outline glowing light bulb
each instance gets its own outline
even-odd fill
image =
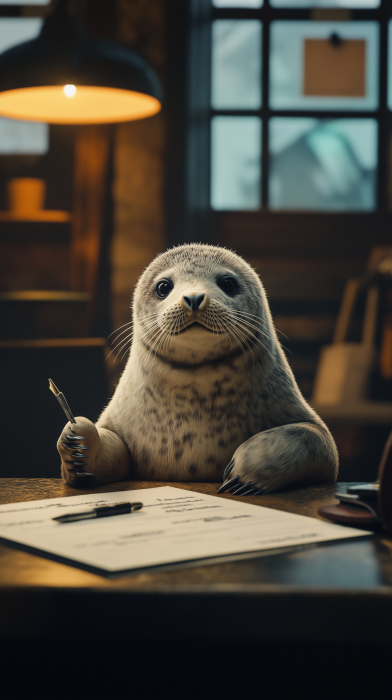
[[[66,97],[69,98],[73,98],[75,95],[77,91],[77,90],[75,86],[76,85],[68,84],[64,86],[63,91]]]

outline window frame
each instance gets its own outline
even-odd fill
[[[262,106],[258,109],[214,109],[210,107],[210,120],[215,116],[256,116],[261,119],[262,139],[261,174],[261,206],[258,211],[268,209],[269,193],[269,120],[274,117],[310,117],[318,119],[350,119],[373,118],[378,124],[378,134],[376,192],[376,210],[387,209],[388,155],[388,144],[392,119],[392,114],[388,107],[387,63],[388,59],[388,20],[392,18],[392,6],[387,7],[388,0],[381,0],[379,8],[367,9],[331,8],[319,9],[313,8],[301,9],[272,7],[269,0],[264,0],[264,5],[260,8],[218,8],[211,5],[210,23],[220,19],[256,19],[262,23]],[[379,22],[379,104],[376,110],[318,109],[271,109],[269,102],[270,72],[270,27],[272,22],[281,20],[298,21],[354,21],[363,20]],[[303,213],[309,210],[297,210]]]

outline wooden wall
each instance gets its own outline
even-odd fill
[[[114,228],[111,257],[112,303],[112,320],[113,330],[131,319],[130,306],[135,285],[142,271],[157,254],[165,249],[164,228],[164,197],[163,193],[165,144],[165,131],[164,114],[161,113],[149,119],[120,125],[116,129],[114,152],[114,182],[113,187],[114,209]],[[141,54],[152,66],[162,80],[165,67],[165,3],[160,0],[117,0],[117,40]]]
[[[364,213],[330,214],[265,212],[267,213],[216,213],[212,216],[211,229],[215,242],[229,247],[245,257],[258,273],[265,287],[276,326],[287,338],[281,335],[281,342],[288,350],[287,356],[303,393],[310,398],[317,363],[321,346],[331,342],[335,322],[345,283],[351,277],[359,277],[364,274],[371,249],[377,245],[390,245],[392,238],[392,215],[388,213]]]

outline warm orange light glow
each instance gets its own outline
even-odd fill
[[[63,91],[66,97],[71,98],[73,98],[75,95],[77,91],[76,86],[74,85],[68,84],[64,86]]]
[[[152,116],[161,110],[160,102],[155,98],[145,94],[121,89],[100,87],[80,86],[76,88],[72,99],[66,96],[65,88],[71,88],[76,86],[46,86],[30,88],[24,88],[0,92],[0,115],[11,118],[51,123],[66,124],[82,124],[120,122],[140,119]]]

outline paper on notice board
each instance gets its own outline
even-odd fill
[[[0,538],[37,550],[39,554],[55,556],[74,564],[109,573],[244,553],[268,550],[297,545],[364,536],[370,533],[329,523],[319,520],[220,497],[211,496],[173,487],[166,487],[76,496],[4,505],[0,507]],[[63,524],[53,521],[54,516],[129,500],[143,502],[144,508],[136,513]]]
[[[362,39],[345,39],[335,46],[329,39],[304,39],[304,65],[303,92],[304,96],[345,97],[366,97],[366,41]]]

